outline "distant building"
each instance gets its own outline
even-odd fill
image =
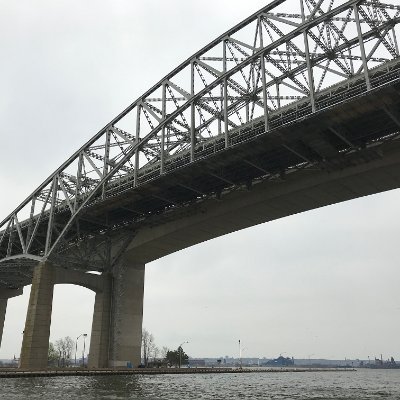
[[[189,358],[188,362],[188,366],[191,367],[205,367],[206,365],[206,363],[204,359],[195,359]]]
[[[270,366],[283,367],[292,366],[294,365],[294,361],[293,358],[289,358],[289,357],[286,358],[282,356],[279,356],[278,358],[270,360],[265,363],[263,363],[263,365]]]

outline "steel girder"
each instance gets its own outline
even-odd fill
[[[287,124],[337,104],[357,94],[364,93],[393,79],[389,72],[398,66],[399,50],[397,39],[399,33],[400,5],[374,0],[299,0],[298,9],[294,9],[292,0],[275,0],[224,34],[188,59],[130,105],[83,146],[51,175],[0,224],[0,261],[33,260],[65,257],[65,248],[73,249],[72,263],[87,269],[103,269],[115,263],[133,234],[127,222],[116,225],[100,212],[94,218],[87,210],[101,207],[103,202],[112,201],[125,191],[139,188],[145,183],[236,145],[257,135],[265,135],[278,126]]]

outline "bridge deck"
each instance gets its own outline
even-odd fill
[[[253,187],[270,182],[289,183],[289,176],[299,176],[307,171],[320,171],[328,178],[335,172],[361,165],[380,162],[385,153],[397,153],[397,140],[399,128],[400,88],[399,68],[397,62],[383,77],[383,84],[390,77],[389,82],[367,93],[356,93],[346,101],[321,110],[314,114],[301,117],[274,129],[266,135],[255,122],[251,130],[245,127],[233,133],[231,138],[239,143],[226,150],[218,150],[218,138],[213,140],[211,145],[212,151],[201,145],[208,154],[187,165],[180,165],[177,156],[178,167],[170,168],[168,174],[153,176],[134,189],[129,182],[121,182],[112,191],[112,195],[87,208],[80,224],[82,230],[93,233],[112,228],[116,231],[127,226],[137,231],[146,227],[161,226],[183,215],[195,214],[205,202],[225,200],[229,194],[240,189],[249,190]],[[319,191],[319,203],[310,201],[310,206],[297,202],[298,208],[286,206],[286,211],[266,215],[260,214],[260,218],[237,224],[226,224],[226,229],[216,228],[214,234],[207,232],[209,238],[296,212],[398,187],[400,183],[396,170],[381,172],[377,170],[371,184],[364,188],[353,182],[345,195],[331,190]],[[16,259],[2,264],[9,281],[29,283],[32,266],[38,261]],[[142,256],[147,262],[179,249],[206,239],[206,235],[196,235],[190,240],[183,240],[174,245],[159,244],[163,250],[142,246]],[[61,207],[57,216],[59,223],[68,217],[68,212]],[[4,243],[0,250],[4,257],[6,250]],[[46,225],[45,217],[42,225]]]

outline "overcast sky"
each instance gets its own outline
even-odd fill
[[[400,302],[398,249],[400,191],[394,191],[308,212],[258,226],[195,246],[147,265],[144,307],[144,327],[154,334],[157,345],[175,348],[186,340],[185,350],[191,357],[237,355],[239,338],[245,349],[242,356],[276,357],[280,354],[297,358],[364,358],[377,356],[400,358]],[[4,218],[57,167],[119,112],[172,69],[210,41],[267,3],[261,0],[248,2],[227,0],[150,0],[143,2],[129,0],[22,0],[16,1],[0,0],[0,219]],[[90,333],[94,294],[84,289],[67,285],[55,287],[51,341],[67,335],[75,338],[82,333]],[[29,292],[26,286],[24,296],[9,300],[0,358],[19,356]]]

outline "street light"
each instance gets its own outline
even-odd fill
[[[248,348],[243,348],[241,345],[241,340],[238,341],[239,347],[239,366],[241,370],[242,368],[242,352],[246,350]]]
[[[179,352],[179,368],[181,368],[181,359],[182,349],[182,345],[185,344],[189,343],[190,342],[186,341],[182,343],[181,343],[178,348]]]
[[[315,355],[314,353],[312,354],[310,354],[308,355],[309,365],[311,365],[311,357]]]
[[[85,342],[87,335],[88,334],[83,334],[84,340],[84,344],[82,353],[83,367],[85,367]]]
[[[85,339],[87,336],[87,334],[86,333],[79,335],[76,339],[75,355],[75,367],[77,363],[77,343],[79,338],[83,336]],[[84,341],[84,345],[85,347],[85,343]]]
[[[239,350],[239,368],[242,369],[242,359],[241,361],[242,354],[241,341],[239,338],[238,342]]]

